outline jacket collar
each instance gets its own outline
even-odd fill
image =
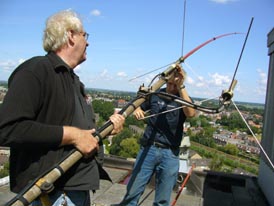
[[[56,71],[59,70],[66,68],[70,73],[72,70],[57,54],[53,52],[49,52],[46,56],[47,56],[51,63],[52,63],[53,67]]]

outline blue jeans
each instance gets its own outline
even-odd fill
[[[136,161],[131,177],[127,186],[127,191],[125,197],[119,205],[122,206],[137,206],[140,198],[144,191],[146,186],[155,172],[155,189],[154,206],[169,206],[172,191],[176,183],[179,167],[179,149],[174,150],[168,149],[159,148],[154,146],[148,146],[146,147],[141,147],[140,151],[137,156]]]
[[[71,206],[90,206],[90,196],[89,191],[64,191],[66,192],[61,191],[57,191],[52,194],[50,192],[49,196],[48,196],[52,206],[64,206],[62,205]],[[31,205],[32,206],[42,206],[40,199],[36,199],[38,200],[33,201]]]

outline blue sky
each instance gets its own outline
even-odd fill
[[[188,75],[186,86],[190,95],[194,97],[212,98],[219,97],[222,91],[228,88],[234,73],[252,16],[254,19],[236,76],[238,81],[234,93],[234,101],[239,101],[265,103],[265,98],[269,60],[267,44],[267,35],[274,26],[274,0],[186,0],[186,10],[184,10],[185,0],[89,0],[49,0],[45,1],[33,0],[1,0],[0,13],[0,42],[1,46],[0,55],[0,80],[6,80],[19,63],[33,56],[45,54],[42,45],[42,37],[46,18],[55,12],[66,9],[73,9],[81,15],[86,31],[90,34],[89,45],[87,51],[88,59],[77,68],[77,73],[87,87],[121,90],[137,92],[141,83],[147,86],[154,76],[164,70],[164,68],[129,82],[134,77],[162,67],[175,61],[180,57],[207,40],[219,35],[232,32],[238,32],[245,33],[225,37],[212,42],[196,52],[186,60],[183,66]],[[185,26],[183,27],[184,14],[185,16]]]

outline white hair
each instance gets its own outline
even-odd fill
[[[74,11],[70,10],[65,10],[57,13],[49,17],[46,22],[46,27],[44,31],[43,42],[43,46],[45,51],[48,52],[52,51],[56,51],[68,43],[68,32],[71,31],[80,32],[83,30],[83,26],[82,22],[80,18]]]

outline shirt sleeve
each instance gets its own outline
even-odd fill
[[[54,125],[45,124],[36,120],[37,114],[41,105],[43,101],[41,90],[41,84],[38,78],[34,74],[29,71],[17,71],[10,79],[9,85],[9,89],[4,99],[3,103],[0,107],[0,145],[7,146],[17,146],[19,143],[21,147],[27,146],[31,146],[39,144],[39,146],[48,147],[59,146],[62,140],[63,132],[63,127]]]

